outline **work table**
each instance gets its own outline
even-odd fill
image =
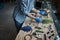
[[[48,18],[44,16],[40,17],[40,18],[44,19],[48,19],[52,20],[52,22],[47,24],[39,23],[35,22],[35,20],[28,17],[27,17],[22,26],[23,27],[28,25],[33,29],[31,31],[27,32],[26,32],[22,30],[20,30],[15,40],[30,40],[28,39],[33,40],[54,40],[55,36],[56,38],[57,33],[53,20],[52,16],[51,15],[50,16],[51,12],[48,13]],[[39,29],[40,32],[36,32],[37,35],[33,35],[33,33],[37,30],[39,30],[35,28],[37,27],[42,29]],[[51,25],[51,30],[49,26]],[[27,35],[27,36],[26,37],[26,35]],[[28,38],[28,36],[29,36],[29,37]]]

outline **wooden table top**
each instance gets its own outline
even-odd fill
[[[44,19],[48,19],[52,20],[52,23],[47,24],[39,23],[39,24],[35,22],[35,20],[28,17],[26,19],[22,27],[27,26],[27,25],[31,26],[32,30],[28,32],[26,32],[22,30],[20,30],[15,40],[54,40],[54,39],[57,34],[57,32],[52,18],[50,14],[48,14],[48,18],[43,16],[40,18]],[[36,32],[37,35],[33,35],[33,34],[37,29],[34,27],[40,27],[42,29],[38,30],[43,32]],[[52,29],[50,31],[49,26],[50,24],[52,27]],[[32,20],[32,21],[31,22],[31,20]]]

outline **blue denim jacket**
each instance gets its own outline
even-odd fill
[[[20,23],[21,23],[25,20],[26,16],[25,14],[27,14],[32,10],[30,9],[34,8],[34,0],[17,0],[17,4],[14,10],[13,16],[16,21]]]

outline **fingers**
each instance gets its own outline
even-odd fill
[[[33,13],[30,15],[34,16],[37,14]]]
[[[51,11],[48,9],[43,9],[48,13]]]

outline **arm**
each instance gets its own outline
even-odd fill
[[[25,15],[29,17],[34,19],[35,17],[30,14],[32,13],[29,13],[28,8],[28,7],[24,1],[22,1],[21,4],[21,10],[23,13],[23,15]]]
[[[34,8],[32,8],[32,12],[33,10],[35,12],[35,16],[40,17],[41,16],[40,13],[39,15],[40,11]]]
[[[27,14],[25,15],[31,18],[34,19],[36,18],[31,14],[33,13],[28,13],[30,14]]]
[[[32,11],[36,12],[34,13],[39,13],[40,11],[34,8],[32,8]]]

